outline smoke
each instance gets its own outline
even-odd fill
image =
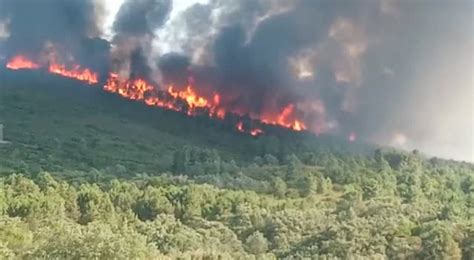
[[[7,24],[9,37],[3,45],[2,49],[10,55],[13,55],[21,51],[34,55],[39,53],[43,50],[45,43],[50,42],[59,45],[58,48],[67,48],[67,46],[77,46],[84,38],[91,37],[96,37],[100,35],[100,31],[97,25],[101,12],[101,8],[97,1],[91,0],[72,0],[68,1],[54,0],[28,1],[4,0],[0,0],[0,20]]]
[[[473,48],[472,1],[452,1],[448,3],[441,1],[411,3],[400,1],[392,1],[390,8],[382,9],[381,18],[376,26],[365,25],[374,43],[370,45],[362,60],[363,83],[354,96],[357,106],[354,114],[356,118],[353,127],[367,139],[386,144],[391,144],[402,136],[403,142],[398,142],[398,146],[409,149],[419,149],[433,155],[474,161],[473,111],[472,74],[473,63],[472,58]]]
[[[171,0],[127,0],[120,8],[113,26],[114,31],[118,34],[122,35],[135,36],[139,37],[145,35],[153,35],[155,29],[163,25],[167,18],[171,10]]]
[[[164,76],[163,83],[167,85],[173,85],[181,89],[187,86],[188,82],[188,79],[182,76],[188,74],[188,70],[190,65],[190,61],[188,57],[175,53],[169,53],[162,56],[159,60],[158,66],[160,70]]]
[[[180,52],[191,60],[190,73],[199,74],[205,71],[204,82],[207,78],[219,92],[226,93],[227,103],[235,110],[252,115],[281,110],[288,104],[296,104],[298,117],[302,117],[310,129],[317,132],[326,131],[346,136],[355,131],[358,137],[383,144],[392,144],[409,149],[418,148],[432,154],[473,161],[472,68],[472,1],[459,0],[448,3],[443,1],[417,2],[391,0],[369,1],[363,0],[350,2],[301,0],[297,1],[215,1],[205,4],[196,4],[184,11],[158,32],[165,41],[158,44],[162,49]],[[183,82],[185,74],[181,66],[175,72],[161,69],[165,78]]]
[[[343,103],[347,103],[344,97],[345,93],[340,89],[347,88],[335,80],[346,81],[358,77],[355,67],[358,61],[353,61],[364,51],[365,47],[354,46],[360,43],[355,40],[348,39],[354,31],[359,33],[350,22],[341,23],[334,6],[324,9],[321,4],[316,4],[312,1],[296,1],[292,3],[284,3],[280,1],[213,1],[206,5],[197,4],[184,11],[181,18],[168,23],[175,33],[170,35],[164,34],[164,38],[172,39],[184,55],[188,55],[193,64],[190,69],[190,74],[201,79],[198,83],[207,85],[206,78],[212,79],[212,84],[215,90],[223,95],[228,108],[255,117],[269,116],[281,112],[290,105],[295,105],[295,117],[304,119],[308,124],[309,129],[317,132],[328,131],[330,126],[326,117],[335,117],[329,120],[336,121],[347,114],[342,111]],[[185,73],[177,73],[161,70],[165,78],[172,78],[182,83],[189,75]],[[341,7],[340,14],[346,13],[351,7]],[[345,55],[344,48],[355,48],[356,48]],[[179,79],[168,74],[183,75]],[[346,61],[351,61],[352,66],[346,67]],[[341,25],[334,29],[334,23]],[[295,76],[297,69],[302,70]],[[333,71],[339,66],[337,73]],[[317,73],[319,77],[311,77]],[[206,76],[198,75],[204,72]]]
[[[155,37],[155,31],[165,23],[169,16],[172,6],[171,0],[126,0],[121,6],[116,16],[113,26],[113,30],[115,34],[113,42],[116,46],[114,54],[115,64],[115,70],[128,72],[131,78],[140,77],[151,81],[151,76],[152,68],[149,61],[146,57],[152,52],[152,43]]]
[[[124,77],[142,78],[160,85],[172,85],[178,89],[183,89],[192,82],[198,94],[209,99],[217,92],[220,96],[220,106],[229,111],[245,116],[277,120],[284,114],[285,120],[296,119],[303,122],[307,129],[317,133],[326,132],[411,149],[418,148],[432,154],[473,161],[472,59],[473,47],[472,2],[468,0],[441,1],[357,0],[346,2],[323,0],[197,0],[193,1],[163,0],[124,0],[113,19],[110,42],[101,38],[106,35],[100,29],[105,13],[100,0],[54,0],[28,1],[0,0],[0,49],[6,57],[20,53],[34,56],[48,51],[50,44],[64,61],[71,59],[104,74],[110,70]]]

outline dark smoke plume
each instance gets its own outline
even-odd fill
[[[97,25],[99,7],[97,9],[95,0],[67,0],[69,1],[57,0],[21,1],[13,0],[0,0],[0,21],[5,21],[8,25],[9,36],[3,47],[4,51],[12,55],[16,54],[20,52],[34,54],[40,53],[44,47],[45,43],[49,42],[60,45],[58,48],[65,48],[68,46],[77,46],[86,38],[100,36],[100,31]]]
[[[159,61],[158,66],[164,77],[163,83],[168,85],[171,84],[181,89],[185,87],[188,83],[188,79],[183,76],[188,75],[188,71],[190,66],[190,61],[188,57],[175,53],[169,53],[160,57]]]
[[[472,1],[466,0],[441,1],[365,0],[342,1],[320,0],[209,0],[207,4],[194,4],[179,12],[173,10],[172,0],[125,0],[114,19],[112,43],[102,39],[99,27],[102,11],[99,0],[0,0],[0,42],[0,58],[20,54],[39,56],[52,45],[64,63],[71,59],[104,74],[109,70],[127,77],[141,77],[154,83],[184,88],[192,81],[198,93],[208,98],[219,92],[222,105],[229,111],[256,118],[278,114],[285,110],[291,109],[291,117],[304,121],[308,129],[314,132],[326,132],[346,136],[354,131],[361,139],[408,148],[414,147],[444,156],[473,160],[472,89],[472,60],[469,59],[473,52]]]
[[[114,31],[119,35],[133,36],[140,37],[144,35],[153,35],[155,30],[163,25],[166,21],[171,10],[172,4],[171,0],[126,0],[120,8],[113,26]]]
[[[198,85],[212,86],[231,100],[227,100],[229,106],[250,114],[265,114],[265,110],[280,110],[288,103],[296,104],[299,112],[306,122],[316,122],[311,128],[346,135],[354,131],[361,138],[382,143],[407,147],[420,147],[430,152],[472,160],[473,128],[472,123],[472,93],[469,89],[473,86],[468,68],[472,68],[472,62],[461,57],[472,55],[473,37],[472,17],[473,3],[467,0],[443,1],[360,0],[347,2],[322,0],[277,1],[270,0],[249,1],[215,0],[206,5],[197,4],[182,13],[181,17],[170,23],[170,28],[165,28],[165,38],[179,47],[170,50],[180,50],[192,60],[189,73],[198,78]],[[164,79],[183,82],[187,76],[179,66],[174,71],[160,67]],[[431,68],[432,63],[452,72],[441,77],[439,69]],[[435,104],[449,104],[451,116]],[[456,104],[454,93],[467,97],[460,104]],[[460,138],[450,137],[452,129],[466,129],[458,131]],[[449,69],[462,61],[463,66],[459,65],[457,70]],[[219,10],[218,15],[211,18],[212,10]],[[449,122],[440,118],[453,117]],[[453,57],[459,57],[460,61],[456,62]],[[447,94],[440,97],[439,92]]]
[[[146,58],[151,51],[152,42],[155,37],[155,31],[165,23],[168,18],[172,5],[172,0],[126,0],[120,8],[116,17],[113,27],[115,34],[113,41],[117,47],[117,51],[114,54],[117,68],[121,70],[128,64],[129,77],[141,77],[148,80],[152,80],[150,76],[152,69],[149,60]]]
[[[143,50],[139,47],[138,47],[132,51],[130,59],[130,72],[131,78],[143,78],[148,79],[150,78],[151,70],[149,66],[146,58],[144,55]]]

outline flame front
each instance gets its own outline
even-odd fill
[[[306,125],[301,121],[295,118],[295,107],[293,104],[289,104],[276,116],[265,116],[260,120],[263,122],[267,124],[282,126],[283,127],[292,129],[296,131],[302,131],[307,129]]]
[[[86,82],[89,84],[94,84],[98,83],[98,78],[97,74],[86,68],[87,69],[82,69],[79,65],[75,65],[73,69],[67,69],[64,65],[56,64],[52,63],[54,64],[50,64],[48,69],[50,73],[58,74],[69,78],[77,79],[77,80]]]
[[[111,73],[106,83],[103,88],[106,92],[116,93],[125,98],[129,99],[143,101],[146,105],[160,107],[186,113],[191,116],[196,114],[198,109],[208,110],[211,117],[218,117],[222,116],[222,111],[218,107],[219,98],[217,94],[212,101],[208,101],[205,97],[199,96],[191,85],[190,85],[183,91],[178,90],[171,86],[164,92],[157,89],[153,86],[142,79],[125,80],[121,80],[117,74]]]
[[[81,81],[83,81],[89,84],[94,84],[98,83],[98,78],[97,73],[92,72],[90,69],[82,69],[79,65],[75,65],[72,69],[68,69],[65,65],[59,64],[52,62],[48,67],[48,71],[51,73],[60,75],[66,77],[75,79]],[[29,59],[22,55],[19,55],[14,57],[7,63],[6,67],[13,70],[26,69],[37,69],[41,68],[41,65]]]
[[[27,58],[25,56],[19,55],[14,57],[7,63],[6,67],[13,70],[26,69],[38,69],[40,66]]]
[[[181,91],[173,86],[168,86],[167,90],[160,90],[145,80],[140,78],[130,79],[121,79],[119,75],[115,73],[110,73],[103,88],[107,92],[118,94],[124,98],[143,102],[149,106],[154,106],[185,113],[190,116],[204,113],[213,118],[224,119],[227,113],[232,113],[243,116],[238,110],[226,109],[226,106],[221,104],[222,101],[220,93],[215,93],[207,97],[204,95],[200,95],[194,85],[194,81],[191,77],[188,82],[188,86]],[[291,129],[295,131],[302,131],[307,129],[306,125],[301,121],[297,119],[295,104],[289,104],[278,113],[257,115],[249,116],[256,122],[251,125],[265,124],[274,125]],[[68,67],[57,63],[51,62],[47,67],[47,72],[78,80],[92,85],[99,83],[98,74],[87,68],[83,68],[78,65]],[[14,56],[7,64],[6,67],[13,70],[24,69],[38,69],[43,66],[29,59],[22,55]],[[256,136],[263,134],[264,132],[261,128],[253,126],[247,126],[241,121],[236,125],[237,131]]]
[[[120,81],[120,80],[117,74],[111,73],[103,89],[108,92],[116,93],[125,98],[133,100],[145,100],[145,95],[148,91],[152,91],[154,88],[145,81],[141,79],[137,79],[129,81]]]
[[[257,136],[262,134],[265,132],[262,129],[258,128],[253,128],[249,130],[246,130],[246,129],[243,122],[241,121],[239,121],[236,126],[236,128],[239,132],[246,133],[247,133],[253,136]]]

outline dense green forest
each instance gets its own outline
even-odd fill
[[[474,259],[474,165],[428,157],[417,151],[407,152],[359,143],[350,143],[337,137],[299,133],[269,127],[265,136],[253,137],[237,133],[231,117],[225,122],[212,121],[205,117],[188,118],[182,114],[146,107],[71,81],[41,74],[42,73],[2,73],[0,91],[0,122],[5,125],[5,138],[12,143],[0,145],[0,259],[306,259]]]

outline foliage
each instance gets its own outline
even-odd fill
[[[428,159],[421,154],[381,149],[324,136],[316,137],[306,133],[296,133],[269,127],[267,135],[254,138],[237,133],[232,124],[214,122],[204,117],[185,118],[181,115],[161,110],[152,111],[136,103],[124,104],[93,89],[84,89],[70,102],[70,94],[61,91],[63,84],[44,87],[52,90],[49,96],[38,90],[32,96],[26,80],[24,84],[0,87],[0,117],[6,125],[6,136],[13,144],[0,146],[0,259],[319,259],[474,259],[474,165],[434,158]],[[48,105],[54,97],[57,106]]]
[[[381,170],[376,158],[339,159],[340,167],[355,169],[346,173],[354,176],[332,180],[328,165],[315,167],[303,164],[296,156],[290,156],[284,165],[240,166],[234,180],[251,179],[256,182],[264,182],[269,176],[268,189],[249,186],[233,186],[233,182],[224,183],[218,180],[230,178],[217,172],[206,173],[216,176],[220,187],[194,182],[192,173],[187,179],[181,176],[164,174],[159,177],[138,175],[132,179],[73,183],[44,172],[31,177],[12,175],[0,179],[0,202],[2,214],[0,224],[0,251],[2,258],[85,258],[114,259],[146,259],[158,257],[200,257],[249,258],[253,256],[261,259],[319,257],[323,258],[458,259],[470,259],[473,254],[472,193],[466,190],[473,172],[469,165],[435,165],[423,160],[417,171],[390,168]],[[58,172],[55,176],[69,175]],[[442,169],[448,173],[439,174]]]

